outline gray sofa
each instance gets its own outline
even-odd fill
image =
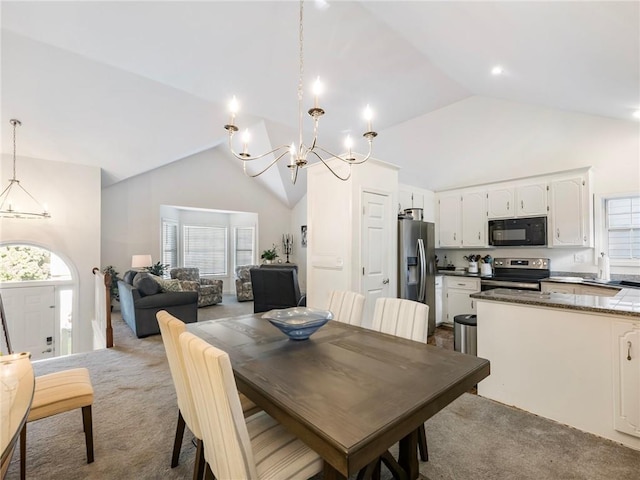
[[[136,336],[140,338],[160,333],[156,317],[156,313],[161,310],[165,310],[186,323],[192,323],[197,321],[198,291],[158,291],[157,293],[145,294],[153,291],[153,287],[149,287],[149,282],[145,285],[141,282],[136,282],[134,287],[135,274],[130,276],[128,271],[123,280],[118,280],[118,286],[121,312],[123,320],[128,324]]]

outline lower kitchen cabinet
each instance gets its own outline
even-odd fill
[[[636,322],[625,322],[617,321],[613,323],[614,381],[614,426],[615,430],[628,434],[640,437],[640,325]]]
[[[469,296],[481,290],[479,278],[445,276],[444,283],[445,316],[443,320],[445,324],[453,325],[455,316],[466,314],[476,314],[476,308],[475,301]]]

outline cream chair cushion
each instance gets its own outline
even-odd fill
[[[36,377],[34,396],[28,419],[29,422],[90,405],[93,403],[94,393],[90,379],[89,372],[86,368],[77,368]]]
[[[287,431],[263,411],[245,420],[235,383],[229,355],[188,332],[180,336],[187,372],[191,378],[198,378],[199,382],[192,382],[193,396],[201,424],[206,458],[217,480],[262,479],[284,480],[288,478],[307,478],[322,471],[323,463],[319,456]]]
[[[362,322],[362,317],[365,299],[364,295],[356,292],[348,291],[339,291],[335,290],[330,293],[327,309],[333,313],[335,320],[357,326],[360,326]]]

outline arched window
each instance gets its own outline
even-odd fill
[[[0,282],[44,281],[49,280],[71,280],[71,273],[68,267],[64,261],[54,253],[40,247],[29,245],[4,245],[0,247]]]

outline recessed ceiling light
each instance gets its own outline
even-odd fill
[[[497,76],[501,75],[504,73],[504,69],[502,66],[498,65],[492,68],[491,73],[492,75]]]
[[[632,114],[636,119],[640,119],[640,110],[637,110]]]

